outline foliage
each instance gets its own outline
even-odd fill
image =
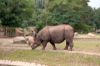
[[[60,1],[56,0],[41,0],[45,3],[41,5],[39,9],[39,6],[38,7],[37,9],[36,7],[37,12],[40,12],[36,15],[39,17],[36,24],[39,25],[41,24],[40,29],[44,26],[47,25],[51,25],[64,24],[62,23],[67,24],[69,24],[73,26],[74,28],[78,28],[76,30],[84,32],[89,32],[89,30],[93,30],[94,26],[93,24],[94,24],[92,20],[91,22],[92,17],[90,16],[94,14],[94,13],[91,7],[89,7],[87,3],[89,1],[87,0],[79,0],[81,1],[77,0],[58,0]],[[41,8],[41,6],[44,6],[44,8]],[[83,25],[81,26],[75,26],[77,25]],[[36,4],[37,5],[40,5],[38,4],[40,3]]]
[[[42,29],[42,28],[47,25],[51,25],[64,24],[62,23],[67,24],[69,24],[73,26],[77,31],[81,32],[85,32],[94,31],[95,29],[99,29],[100,27],[99,20],[100,22],[100,8],[98,9],[94,9],[89,6],[88,5],[89,0],[0,0],[0,19],[1,25],[11,27],[23,27],[32,26],[36,26],[38,30]]]
[[[27,25],[26,22],[30,21],[31,18],[32,20],[33,8],[32,0],[0,0],[0,20],[3,22],[1,23],[3,26],[14,27],[23,27]]]
[[[93,18],[95,23],[96,29],[100,29],[100,8],[96,9],[94,9],[95,13],[94,18]]]

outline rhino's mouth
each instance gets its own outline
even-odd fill
[[[31,46],[32,50],[38,47],[39,46],[41,46],[39,44],[35,44]]]

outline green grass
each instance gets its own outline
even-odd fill
[[[22,61],[33,62],[43,64],[45,64],[49,66],[100,66],[100,56],[93,56],[80,54],[74,53],[75,54],[64,52],[59,52],[47,51],[37,50],[37,49],[35,50],[9,50],[3,49],[5,50],[0,50],[0,59],[15,60]],[[76,51],[82,51],[95,52],[100,53],[100,41],[98,40],[80,40],[76,41],[75,39],[74,44],[74,48],[72,48]],[[58,45],[57,43],[56,45],[57,49],[63,49],[65,46],[65,42],[62,43]],[[48,46],[47,45],[46,50],[52,50],[52,47],[49,43]],[[41,47],[37,48],[40,49],[41,49]]]
[[[85,51],[94,52],[100,52],[100,41],[98,40],[93,41],[95,40],[80,40],[78,41],[74,41],[74,46],[76,47],[73,47],[77,50]]]
[[[93,56],[78,54],[74,54],[63,52],[53,52],[49,51],[35,50],[19,50],[11,52],[2,51],[1,49],[0,54],[0,59],[14,60],[23,61],[33,62],[38,63],[45,64],[49,66],[100,66],[100,57],[98,56]]]
[[[76,51],[81,51],[94,52],[100,53],[100,41],[98,40],[75,40],[74,43],[74,47],[72,48]],[[60,44],[56,44],[57,49],[62,49],[63,50],[66,44],[65,41],[64,42]],[[49,49],[48,48],[52,50],[52,47],[49,43],[48,46],[45,48]]]

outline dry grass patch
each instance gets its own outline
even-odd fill
[[[64,52],[56,52],[48,51],[34,50],[17,50],[17,51],[5,53],[6,52],[2,51],[4,52],[0,51],[0,59],[14,60],[18,61],[16,60],[20,61],[35,62],[36,63],[45,64],[49,66],[67,66],[65,65],[70,66],[100,66],[100,57],[98,56],[92,56],[79,54],[75,53],[75,54]]]

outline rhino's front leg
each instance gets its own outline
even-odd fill
[[[48,42],[47,41],[43,41],[42,44],[43,48],[42,46],[42,50],[45,50],[45,48]]]
[[[50,42],[53,47],[53,50],[56,50],[56,47],[54,43],[52,42]]]

